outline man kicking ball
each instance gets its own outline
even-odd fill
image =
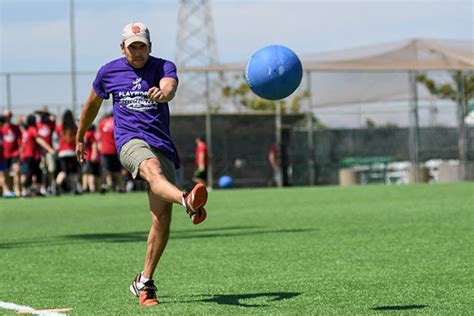
[[[120,47],[124,57],[111,61],[99,69],[89,96],[82,111],[76,139],[77,143],[76,150],[77,158],[80,163],[84,163],[84,134],[95,119],[103,100],[113,96],[113,104],[115,141],[122,165],[129,170],[134,178],[138,176],[149,183],[148,197],[152,222],[148,237],[143,271],[135,277],[130,287],[133,294],[139,297],[139,304],[146,306],[151,306],[159,304],[153,279],[153,274],[168,241],[173,203],[182,204],[194,224],[198,224],[205,220],[206,214],[204,207],[207,200],[207,191],[204,185],[198,184],[186,192],[180,191],[175,185],[175,171],[180,164],[176,149],[170,136],[169,125],[170,120],[168,102],[174,98],[177,89],[178,79],[175,65],[170,61],[150,56],[151,44],[149,31],[143,23],[131,23],[124,26]]]

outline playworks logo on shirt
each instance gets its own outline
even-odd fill
[[[131,110],[141,112],[156,108],[158,103],[149,99],[147,91],[141,91],[142,87],[142,83],[143,79],[139,77],[132,81],[132,86],[131,90],[118,92],[118,102],[121,107],[125,106],[127,108]]]

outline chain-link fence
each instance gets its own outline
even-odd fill
[[[359,88],[368,90],[367,94],[352,92],[359,98],[355,104],[332,104],[326,102],[330,91],[338,98],[338,93],[348,96],[343,84],[337,89],[323,90],[343,77],[344,73],[311,72],[305,74],[302,84],[294,95],[285,101],[281,132],[288,135],[291,157],[291,181],[293,185],[322,184],[338,184],[337,172],[342,159],[349,157],[389,157],[401,161],[410,161],[410,121],[413,108],[406,74],[393,72],[394,77],[377,86],[371,87],[374,82],[390,77],[390,73],[351,72],[344,74],[351,80],[343,80],[347,86],[353,80]],[[276,138],[275,105],[271,105],[263,112],[251,107],[254,96],[248,91],[240,93],[238,89],[245,85],[242,73],[236,70],[222,73],[215,72],[211,74],[200,71],[196,75],[208,76],[210,84],[199,105],[171,103],[172,129],[183,163],[186,179],[190,179],[194,166],[194,140],[197,135],[211,136],[214,184],[221,175],[228,174],[234,177],[236,186],[262,186],[271,183],[271,172],[267,160],[268,147]],[[72,90],[70,73],[0,73],[0,107],[12,109],[15,115],[31,113],[41,106],[47,105],[52,113],[60,116],[65,109],[72,109]],[[420,125],[419,142],[419,161],[423,162],[432,159],[459,159],[458,108],[455,101],[438,98],[430,95],[419,82],[418,112]],[[76,117],[90,91],[95,72],[78,72],[77,77],[77,92]],[[466,143],[468,161],[473,159],[473,130],[468,128]],[[397,83],[402,88],[396,98],[388,98],[384,86]],[[427,74],[437,82],[449,82],[450,73],[438,71]],[[107,99],[102,108],[99,117],[111,110],[111,102]],[[206,109],[210,109],[211,126],[206,127]],[[307,113],[312,113],[316,120],[313,125],[309,124]],[[357,80],[358,75],[370,84],[364,86]],[[213,83],[218,78],[223,78],[216,89]],[[226,88],[235,89],[233,94],[223,93]],[[315,133],[308,133],[308,128],[315,128]],[[300,97],[295,106],[295,95]],[[293,110],[298,112],[290,115]]]
[[[306,115],[286,115],[282,116],[284,138],[289,149],[290,159],[290,184],[295,185],[308,185],[311,181],[310,176],[314,174],[313,182],[317,184],[339,184],[338,171],[345,166],[343,161],[352,158],[385,158],[387,162],[409,162],[410,158],[409,130],[405,128],[385,128],[322,130],[313,132],[314,144],[313,156],[309,150],[309,137],[307,128],[300,127],[306,124]],[[237,186],[265,186],[271,183],[271,171],[267,158],[269,147],[275,140],[275,115],[211,115],[212,135],[212,148],[211,159],[214,169],[214,184],[222,175],[230,175]],[[419,159],[422,164],[431,160],[456,160],[459,156],[457,128],[441,127],[420,129]],[[172,117],[172,133],[177,145],[183,164],[185,179],[190,180],[195,167],[194,162],[194,140],[205,128],[205,115],[183,115]],[[468,161],[474,161],[474,129],[469,129]],[[310,172],[312,158],[314,158],[314,173]]]

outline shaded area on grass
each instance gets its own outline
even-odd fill
[[[402,310],[421,309],[428,307],[427,305],[396,305],[394,306],[380,306],[372,308],[372,310],[383,311]]]
[[[259,307],[270,306],[267,304],[256,304],[241,302],[241,300],[261,298],[267,297],[266,302],[280,301],[293,298],[300,295],[302,293],[292,292],[271,292],[267,293],[263,293],[241,294],[231,294],[225,295],[219,294],[212,297],[208,299],[203,299],[202,302],[212,302],[223,305],[231,305],[245,307]]]
[[[210,230],[206,231],[198,230],[200,231],[178,232],[175,233],[171,232],[170,239],[186,239],[226,237],[234,237],[266,234],[285,233],[296,233],[312,231],[316,229],[255,229],[251,227],[249,228],[240,228],[236,231],[234,227],[229,229],[220,228],[213,232]],[[63,236],[66,238],[80,240],[111,242],[128,242],[145,241],[149,232],[138,232],[136,233],[114,233],[92,234],[80,234]]]
[[[7,249],[25,247],[45,246],[71,244],[71,242],[100,242],[115,243],[142,242],[147,240],[148,231],[143,231],[139,232],[109,233],[97,233],[75,234],[42,239],[15,241],[0,243],[0,249]],[[255,226],[233,226],[229,227],[211,228],[195,230],[177,230],[171,232],[170,239],[185,239],[208,238],[236,237],[269,234],[292,233],[299,233],[313,231],[318,229],[310,228],[286,229],[274,229]]]
[[[215,303],[221,305],[227,305],[243,307],[249,308],[256,307],[265,307],[270,306],[271,303],[274,302],[292,299],[302,294],[303,293],[297,292],[264,292],[262,293],[231,294],[208,294],[194,295],[191,297],[203,297],[205,298],[194,299],[188,300],[168,301],[161,301],[165,304],[170,303],[191,303],[196,302]],[[245,300],[265,300],[261,303],[245,302]]]

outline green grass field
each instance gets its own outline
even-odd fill
[[[170,241],[155,276],[161,305],[150,308],[141,308],[128,289],[131,280],[142,268],[146,239],[150,221],[144,193],[76,196],[42,199],[0,200],[0,301],[29,306],[37,309],[56,308],[72,308],[71,315],[107,314],[112,315],[160,313],[181,315],[188,314],[331,314],[335,315],[406,314],[473,315],[474,307],[474,182],[444,185],[377,186],[331,187],[214,191],[209,194],[207,221],[199,226],[192,225],[181,206],[175,206]],[[17,312],[0,308],[0,314],[13,315]]]

